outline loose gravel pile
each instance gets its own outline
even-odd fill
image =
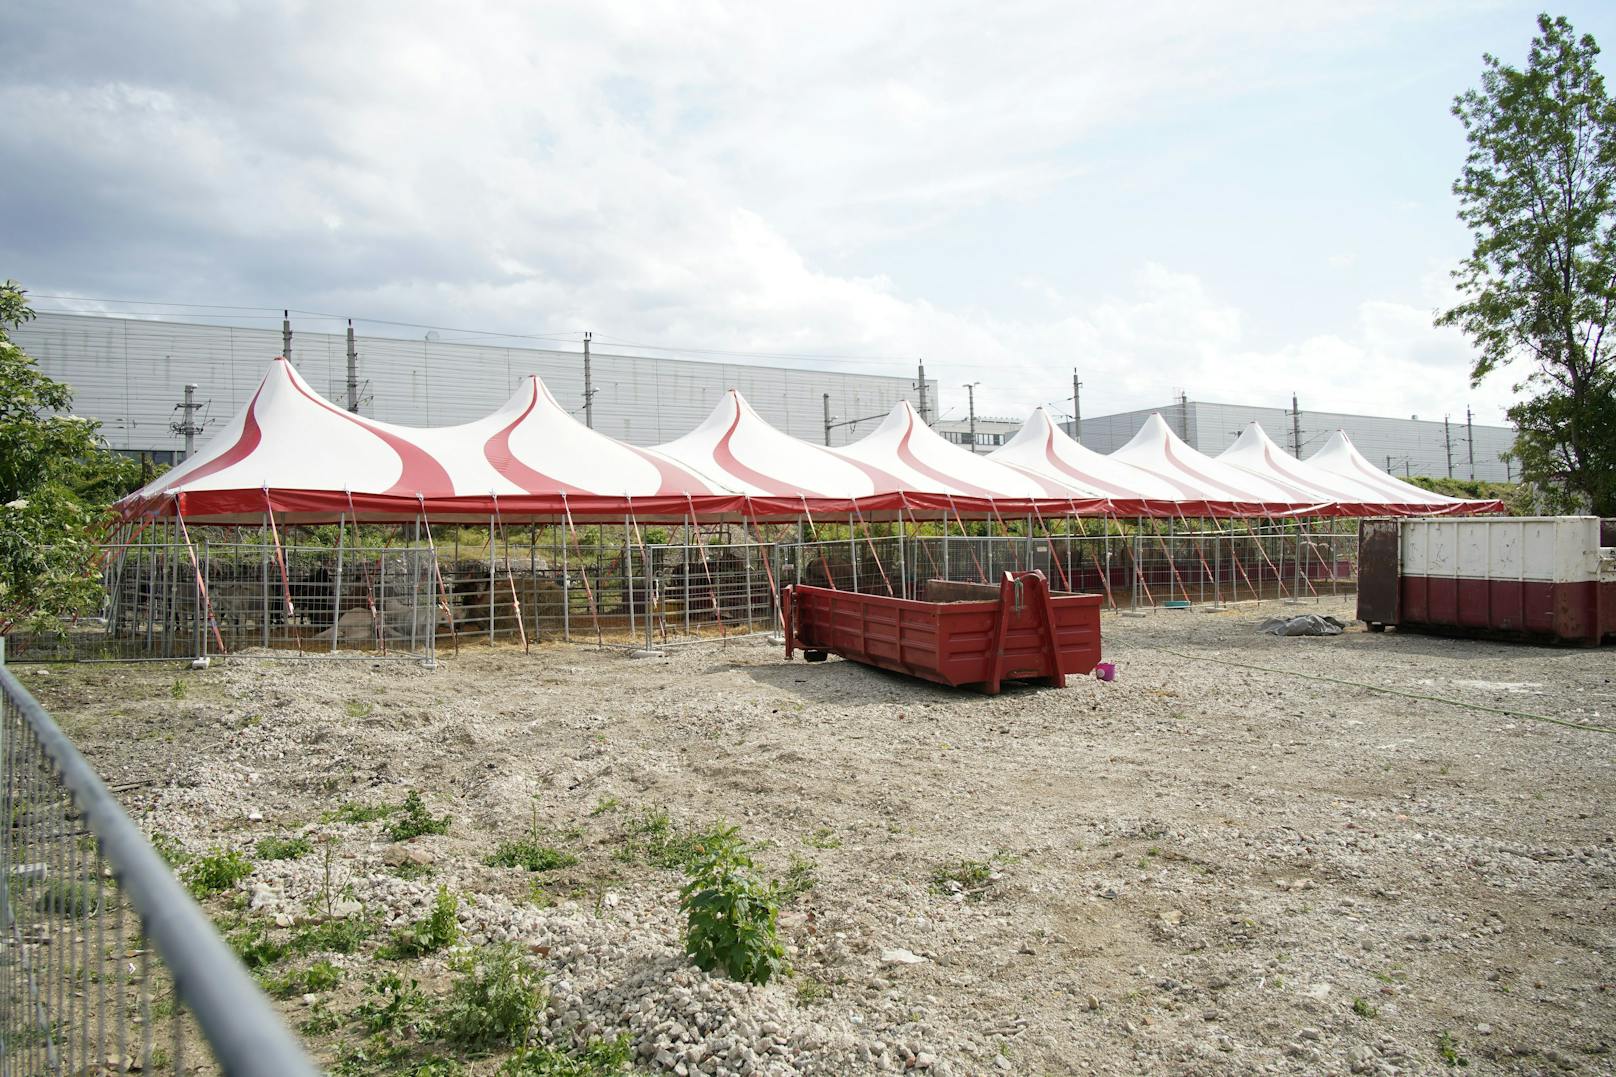
[[[261,861],[240,887],[252,917],[287,928],[317,913],[375,917],[379,935],[423,916],[441,886],[460,897],[461,945],[514,942],[546,972],[545,1039],[562,1044],[628,1035],[644,1071],[695,1074],[1437,1073],[1613,1072],[1616,1043],[1616,737],[1595,727],[1616,725],[1616,654],[1362,632],[1320,638],[1260,636],[1256,623],[1296,609],[1272,604],[1104,620],[1105,657],[1119,668],[1115,683],[1080,678],[1064,690],[1014,686],[997,698],[948,690],[843,662],[790,663],[761,641],[702,647],[642,661],[580,647],[467,649],[430,671],[405,663],[231,660],[202,671],[102,666],[19,670],[144,825],[195,853],[306,834],[318,850],[297,860]],[[780,919],[793,974],[757,988],[699,972],[683,954],[677,873],[643,852],[647,814],[660,807],[678,830],[726,820],[760,843],[764,868],[798,884]],[[353,1005],[368,970],[405,969],[431,991],[448,983],[448,951],[404,963],[379,959],[370,948],[330,959],[349,973],[332,997],[281,1002],[294,1024],[315,1007]],[[412,789],[452,820],[448,833],[390,843],[386,822],[325,822],[341,803],[398,804]],[[483,863],[498,844],[531,834],[577,861],[540,874]],[[342,1051],[342,1032],[310,1041],[326,1063]],[[1327,601],[1304,610],[1351,619],[1350,606]]]

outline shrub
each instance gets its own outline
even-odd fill
[[[234,850],[226,851],[216,847],[207,854],[196,858],[185,870],[184,879],[192,894],[199,899],[233,888],[237,883],[251,874],[254,870],[252,862]]]
[[[536,804],[532,811],[528,835],[524,838],[501,843],[493,854],[483,862],[489,866],[500,867],[521,867],[531,872],[543,872],[571,866],[578,862],[577,857],[541,842]]]
[[[396,959],[414,957],[438,951],[454,944],[458,939],[458,899],[445,888],[440,886],[432,910],[428,916],[395,933],[391,942],[379,952],[379,956]]]
[[[397,810],[396,806],[383,804],[369,805],[356,802],[346,802],[337,808],[323,813],[320,820],[324,823],[339,823],[360,824],[381,819],[392,814]]]
[[[437,818],[430,814],[423,799],[418,792],[410,791],[399,810],[399,816],[389,829],[389,836],[392,841],[403,841],[421,835],[447,834],[451,818],[448,814]]]
[[[266,989],[277,998],[289,998],[309,994],[316,994],[332,989],[339,984],[343,976],[341,969],[327,961],[321,960],[301,970],[292,970],[266,983]]]
[[[719,967],[732,979],[763,985],[784,967],[784,951],[777,932],[779,906],[777,886],[763,883],[736,827],[720,827],[698,839],[686,884],[681,891],[680,906],[687,918],[686,949],[699,968],[709,971]]]
[[[453,962],[458,975],[440,1009],[436,1026],[440,1036],[460,1049],[478,1051],[500,1046],[521,1046],[537,1022],[543,999],[541,976],[516,946],[506,943],[479,948]]]
[[[255,848],[255,853],[260,859],[275,860],[298,859],[312,851],[313,847],[312,841],[306,837],[301,836],[292,838],[267,837],[259,841]]]
[[[164,832],[156,831],[150,835],[150,841],[153,848],[171,868],[178,868],[190,860],[190,856],[176,838]]]
[[[661,807],[641,808],[625,825],[624,843],[619,855],[619,859],[647,862],[659,867],[681,870],[686,870],[694,858],[701,834],[677,828],[668,810]]]
[[[357,952],[363,942],[373,934],[374,926],[371,920],[360,918],[337,920],[329,920],[303,928],[293,934],[288,944],[288,949],[297,953],[327,953],[350,954]]]
[[[260,924],[251,924],[229,935],[227,941],[246,967],[254,970],[270,966],[285,957],[288,949],[285,945],[274,940],[266,927]]]
[[[631,1040],[625,1035],[611,1041],[592,1040],[582,1048],[569,1049],[548,1045],[539,1045],[520,1049],[507,1060],[498,1072],[503,1077],[610,1077],[630,1073],[634,1055]]]
[[[393,972],[367,976],[367,989],[364,999],[349,1016],[367,1032],[400,1034],[420,1029],[426,1024],[427,1000],[414,979],[406,980]]]

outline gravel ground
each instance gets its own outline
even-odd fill
[[[1259,636],[1254,624],[1291,607],[1249,604],[1222,612],[1178,611],[1104,619],[1105,657],[1119,666],[1115,683],[1080,678],[1063,690],[1017,686],[996,697],[946,690],[845,662],[789,663],[762,641],[696,648],[642,661],[580,647],[468,649],[431,671],[396,662],[226,661],[204,672],[152,667],[18,669],[147,828],[175,836],[191,852],[304,832],[335,847],[334,885],[387,924],[418,918],[440,884],[462,895],[462,941],[519,941],[544,968],[549,990],[546,1036],[560,1042],[628,1033],[645,1071],[689,1073],[1443,1073],[1616,1072],[1616,735],[1593,726],[1616,727],[1616,650],[1554,649],[1353,630],[1333,639]],[[634,820],[658,804],[682,827],[726,819],[760,842],[770,873],[814,882],[781,915],[794,973],[760,989],[698,973],[682,955],[676,874],[633,855]],[[262,863],[241,886],[258,918],[290,925],[326,892],[326,868],[320,855]],[[411,789],[454,818],[449,833],[390,847],[382,823],[321,823],[321,814],[346,801],[397,803]],[[498,842],[527,834],[534,816],[546,839],[579,862],[538,876],[481,863]],[[327,1006],[353,999],[374,954],[333,958],[351,972]],[[939,876],[963,860],[981,863],[987,877],[954,887]],[[409,966],[431,991],[447,978],[441,955]],[[327,1064],[341,1054],[341,1032],[310,1041]],[[408,879],[388,864],[409,857],[429,862]],[[1327,602],[1304,610],[1351,617],[1350,605]],[[299,1023],[312,1005],[296,998],[280,1005]]]

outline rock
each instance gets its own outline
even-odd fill
[[[436,861],[435,854],[429,849],[419,845],[408,843],[397,843],[388,847],[383,853],[383,862],[393,866],[413,865],[418,866],[428,866]]]
[[[907,949],[900,948],[882,950],[881,959],[882,964],[912,965],[926,962],[926,958],[917,955]]]
[[[1091,1011],[1097,1011],[1101,1005],[1099,998],[1093,994],[1088,994],[1085,1001],[1087,1008]]]
[[[1475,1031],[1480,1034],[1485,1035],[1490,1035],[1493,1030],[1491,1025],[1487,1023],[1480,1023],[1475,1026]]]
[[[920,1051],[915,1054],[913,1064],[915,1069],[924,1070],[932,1069],[936,1061],[935,1057],[927,1051]]]
[[[1303,1027],[1298,1032],[1298,1038],[1302,1040],[1313,1041],[1317,1041],[1321,1039],[1321,1034],[1319,1029],[1312,1027]]]

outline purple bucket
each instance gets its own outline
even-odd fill
[[[1105,662],[1101,662],[1096,665],[1094,669],[1094,674],[1096,678],[1102,681],[1109,682],[1114,680],[1116,675],[1116,668],[1113,663]]]

